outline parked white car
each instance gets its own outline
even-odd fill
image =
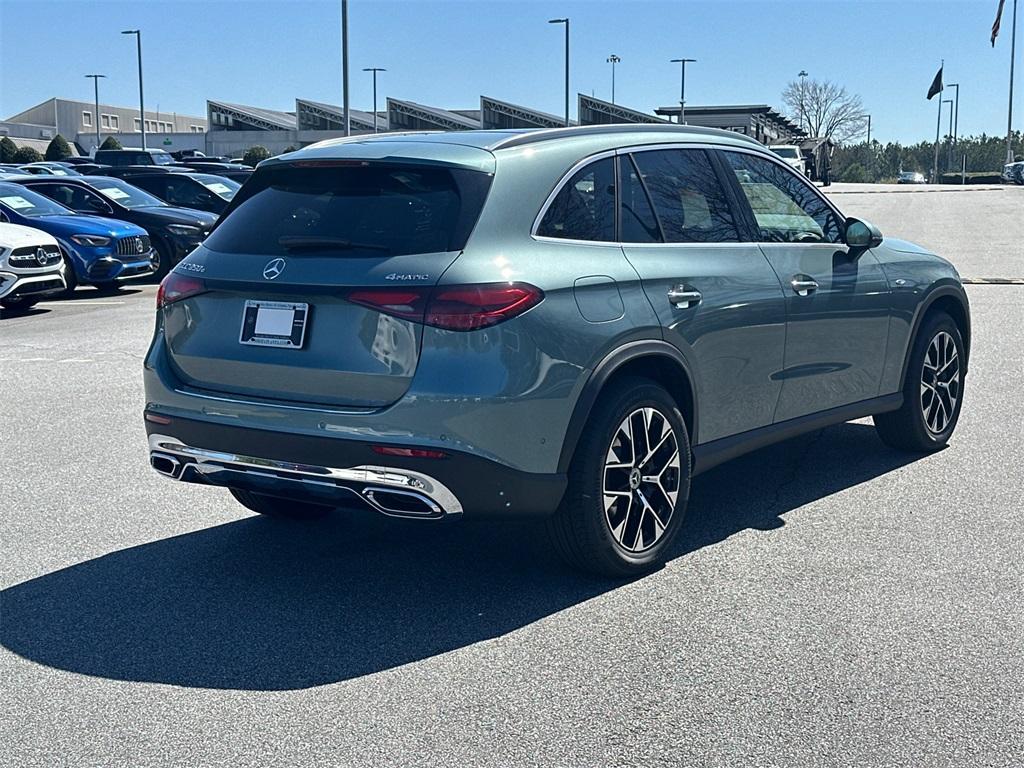
[[[775,145],[768,148],[801,174],[805,176],[807,175],[806,161],[799,147],[795,145]]]
[[[1015,183],[1019,185],[1024,185],[1024,161],[1018,161],[1004,165],[1002,176],[1003,180],[1008,183]]]
[[[62,256],[57,241],[50,235],[34,228],[8,223],[0,223],[0,306],[6,309],[27,309],[48,295],[63,292],[66,288]]]

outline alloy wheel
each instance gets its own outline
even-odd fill
[[[637,553],[650,549],[661,539],[667,529],[676,505],[681,480],[679,447],[675,430],[665,416],[655,408],[643,407],[633,411],[622,421],[612,438],[603,469],[603,493],[606,521],[614,540],[627,551]]]
[[[939,435],[946,429],[953,417],[960,394],[961,375],[958,353],[955,341],[947,331],[939,331],[931,341],[926,351],[922,367],[920,392],[922,412],[927,430],[934,435]]]

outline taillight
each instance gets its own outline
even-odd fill
[[[160,283],[157,294],[157,307],[160,308],[170,304],[207,291],[205,281],[194,277],[180,275],[170,271]]]
[[[357,289],[347,295],[348,300],[384,313],[446,330],[469,331],[492,326],[521,314],[539,303],[545,295],[538,287],[524,283],[494,283],[490,284],[442,286],[432,289],[403,288]]]
[[[492,284],[457,286],[444,286],[437,288],[431,297],[424,321],[428,325],[450,330],[468,331],[495,325],[525,312],[543,300],[543,292],[534,286],[524,283],[498,283]]]

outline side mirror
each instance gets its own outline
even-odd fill
[[[883,240],[882,233],[873,224],[854,218],[848,218],[845,224],[845,242],[848,247],[855,250],[862,251],[879,246]]]

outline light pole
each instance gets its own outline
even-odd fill
[[[866,114],[867,122],[867,144],[871,144],[871,135],[872,117],[869,113],[867,116]]]
[[[952,139],[954,147],[957,145],[958,125],[958,115],[959,93],[959,83],[950,83],[945,87],[952,87],[956,89],[954,100],[954,117],[952,133]]]
[[[805,70],[801,70],[798,74],[800,81],[800,100],[801,122],[801,126],[807,135],[809,135],[809,128],[806,123],[805,96],[805,80],[808,74]]]
[[[387,71],[385,68],[372,67],[368,68],[363,68],[362,72],[372,72],[373,88],[373,109],[374,133],[378,133],[377,102],[377,73]]]
[[[85,78],[92,78],[94,82],[95,111],[94,116],[96,132],[96,148],[98,149],[100,145],[100,123],[99,110],[98,87],[98,79],[102,78],[106,78],[106,75],[100,74],[87,74]]]
[[[349,58],[348,35],[348,4],[347,0],[342,0],[341,6],[342,24],[342,42],[343,94],[343,104],[344,136],[349,137],[351,132],[349,86]]]
[[[684,124],[685,120],[685,79],[686,63],[695,63],[697,59],[683,58],[670,60],[670,63],[681,63],[681,75],[680,108],[679,124]]]
[[[612,53],[606,60],[609,63],[611,63],[612,80],[611,81],[611,103],[615,105],[615,65],[621,61],[620,57]]]
[[[140,109],[140,122],[142,150],[146,149],[145,117],[143,89],[142,55],[141,48],[141,30],[124,30],[121,34],[131,35],[135,35],[137,39],[137,51],[138,63],[139,85]]]
[[[949,104],[949,125],[947,137],[947,169],[950,169],[952,164],[952,158],[951,154],[952,150],[953,114],[953,107],[954,103],[953,99],[943,99],[942,104]]]
[[[570,20],[568,18],[552,19],[547,22],[550,24],[565,24],[565,126],[569,127],[570,123],[569,114],[569,64],[570,60],[569,55],[569,38]]]

